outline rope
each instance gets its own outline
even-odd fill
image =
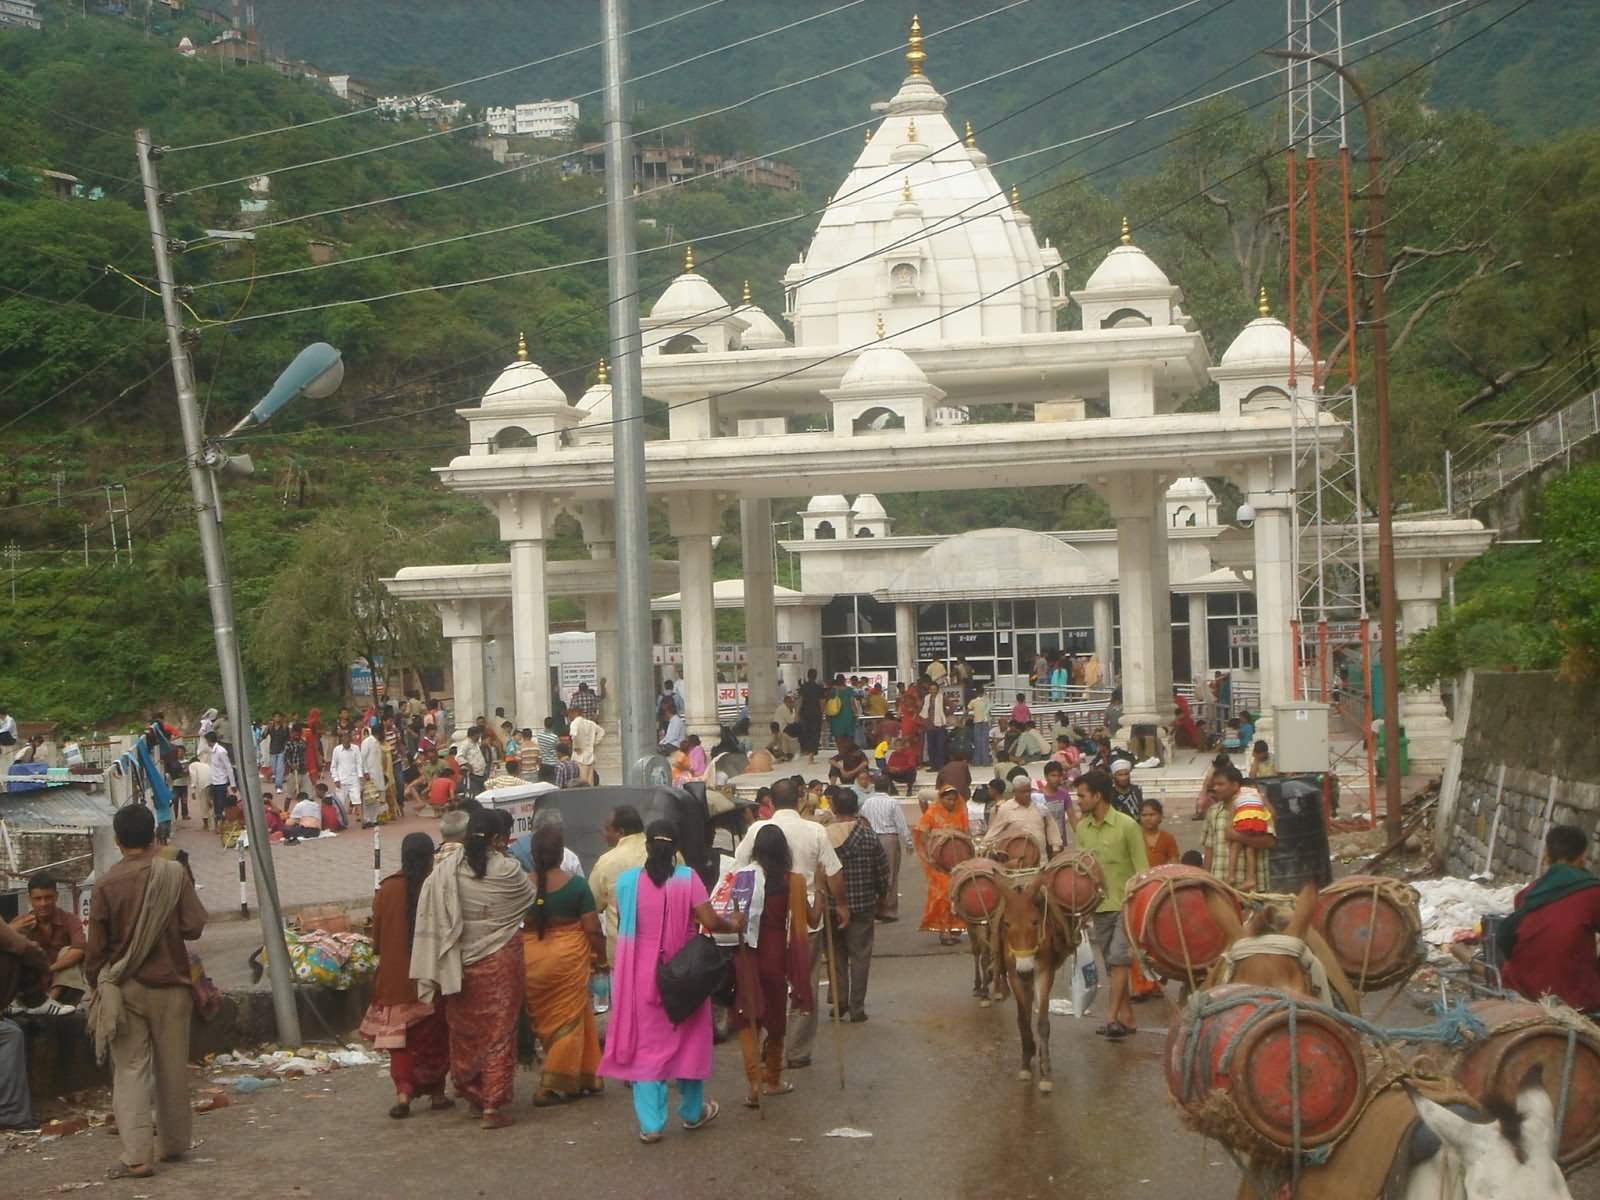
[[[1290,1056],[1289,1073],[1290,1079],[1292,1134],[1293,1138],[1291,1168],[1291,1194],[1298,1190],[1300,1171],[1300,1158],[1302,1151],[1302,1119],[1298,1071],[1297,1004],[1291,1003],[1288,1007],[1288,1027]]]
[[[1366,940],[1360,977],[1356,991],[1363,994],[1367,991],[1365,986],[1369,969],[1372,949],[1374,928],[1376,924],[1378,912],[1378,896],[1382,880],[1375,879],[1372,887],[1370,900],[1371,910],[1368,936]]]
[[[1556,1111],[1555,1127],[1556,1149],[1559,1153],[1560,1144],[1564,1127],[1564,1120],[1569,1100],[1571,1078],[1576,1055],[1577,1026],[1569,1024],[1567,1028],[1567,1043],[1563,1065],[1559,1100]]]

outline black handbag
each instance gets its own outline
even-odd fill
[[[672,1024],[678,1025],[692,1016],[714,994],[723,988],[728,971],[728,961],[723,951],[712,938],[704,934],[695,934],[668,960],[664,952],[664,936],[667,905],[663,894],[663,917],[656,970],[656,981],[663,1008]]]

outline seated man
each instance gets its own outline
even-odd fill
[[[895,782],[908,787],[915,784],[920,759],[920,755],[910,739],[902,736],[895,739],[892,748],[887,757],[885,773]]]
[[[35,1129],[28,1078],[25,1038],[21,1028],[5,1016],[15,998],[23,1006],[34,1007],[51,1002],[45,994],[45,983],[49,975],[49,961],[39,945],[5,923],[0,921],[0,1129]]]
[[[1502,975],[1505,984],[1534,1001],[1552,994],[1576,1010],[1592,1013],[1600,1009],[1600,963],[1597,959],[1596,935],[1600,933],[1600,879],[1586,869],[1588,838],[1581,829],[1570,825],[1555,825],[1548,832],[1545,844],[1546,872],[1515,898],[1515,911],[1500,924],[1496,937],[1503,964]]]
[[[1049,753],[1049,747],[1038,731],[1035,722],[1029,721],[1020,729],[1008,748],[1008,757],[1011,762],[1021,764],[1045,758]]]
[[[58,890],[56,880],[48,874],[37,874],[28,881],[27,894],[29,909],[11,922],[11,927],[40,948],[49,964],[46,974],[47,1001],[43,1004],[28,1008],[28,1012],[51,1013],[71,1011],[88,989],[81,967],[86,952],[86,941],[81,922],[74,914],[58,905]]]
[[[775,762],[785,762],[794,759],[799,753],[799,742],[786,732],[778,722],[770,722],[770,735],[766,749]]]
[[[322,806],[308,795],[302,792],[284,822],[284,834],[285,842],[292,843],[304,838],[319,838],[323,828],[323,813]]]

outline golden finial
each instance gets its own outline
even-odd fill
[[[1017,185],[1013,184],[1010,194],[1010,202],[1013,210],[1020,210],[1020,193]]]
[[[906,176],[903,181],[902,194],[902,201],[906,202],[910,202],[913,198],[909,176]]]
[[[694,254],[692,244],[686,246],[685,250],[684,265],[684,273],[693,273],[695,270]]]
[[[969,148],[975,148],[976,144],[975,135],[969,119],[965,124],[965,145]]]
[[[914,15],[911,23],[906,58],[911,76],[919,76],[923,73],[922,69],[927,57],[923,49],[923,40],[919,16]]]
[[[1263,285],[1260,289],[1257,301],[1257,310],[1259,316],[1264,318],[1271,316],[1271,310],[1266,289]]]
[[[884,339],[886,335],[886,328],[881,312],[876,317],[876,335],[878,340]]]
[[[918,135],[915,117],[909,119],[907,130],[907,141],[915,144],[918,140]]]
[[[749,279],[743,280],[742,297],[742,303],[748,305],[752,303],[752,297]]]
[[[608,373],[608,364],[606,359],[602,357],[598,363],[597,385],[608,385],[609,380]]]
[[[873,136],[873,132],[870,126],[864,130],[864,135],[863,146],[870,145]]]
[[[519,362],[525,362],[529,361],[529,354],[527,345],[524,334],[519,332],[517,343],[517,358]]]
[[[1131,243],[1131,228],[1127,217],[1123,216],[1121,220],[1120,235],[1120,244],[1127,245]]]

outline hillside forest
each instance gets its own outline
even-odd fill
[[[144,126],[167,151],[159,160],[208,431],[231,427],[304,343],[326,339],[344,352],[346,381],[330,400],[293,405],[246,441],[256,474],[226,484],[227,541],[257,711],[333,702],[354,656],[423,666],[443,659],[436,619],[389,603],[377,581],[405,563],[487,561],[503,555],[489,514],[436,484],[430,470],[466,448],[456,409],[473,406],[525,334],[531,355],[574,399],[593,381],[607,335],[602,187],[563,145],[512,140],[526,159],[508,166],[485,152],[475,114],[456,130],[354,110],[308,80],[176,55],[176,38],[216,36],[192,15],[159,8],[151,22],[46,2],[44,31],[0,31],[0,334],[0,517],[13,604],[0,597],[0,694],[17,714],[81,729],[129,721],[156,704],[188,713],[218,702],[215,659],[131,131]],[[1483,1],[1433,22],[1413,3],[1371,6],[1394,31],[1351,57],[1374,96],[1385,139],[1386,271],[1357,280],[1362,315],[1381,286],[1389,308],[1397,502],[1409,513],[1442,505],[1444,451],[1465,464],[1596,384],[1594,322],[1600,303],[1600,131],[1551,120],[1523,62],[1551,36],[1512,3]],[[1254,75],[1274,31],[1229,24],[1238,12],[1222,0],[1190,12],[1205,43],[1158,43],[1160,23],[1106,41],[1118,53],[1043,65],[951,101],[995,160],[1075,138],[995,170],[1069,262],[1076,288],[1116,241],[1120,218],[1183,291],[1215,357],[1252,316],[1262,287],[1281,312],[1286,283],[1285,109],[1270,80],[1105,134],[1106,120],[1152,113]],[[646,307],[680,269],[684,241],[717,289],[781,313],[781,274],[803,249],[850,151],[801,155],[804,189],[782,194],[727,180],[694,182],[641,201],[641,294]],[[1494,554],[1462,577],[1456,611],[1412,669],[1426,676],[1477,664],[1594,668],[1600,549],[1589,539]],[[801,140],[787,124],[854,125],[895,88],[903,67],[893,55],[803,86],[730,122],[693,114],[860,56],[808,25],[800,39],[651,77],[639,118],[738,152]],[[341,56],[379,81],[424,89],[496,66],[463,62],[464,31],[437,36],[417,5],[392,4],[368,62],[338,33],[366,4],[343,4],[314,45],[287,0],[257,0],[264,29],[300,57]],[[947,532],[997,523],[1056,529],[1103,526],[1106,508],[1090,490],[885,495],[897,533]],[[821,9],[758,3],[711,30],[673,23],[635,49],[637,74]],[[1016,46],[974,28],[969,45],[955,32],[929,69],[939,86],[1016,61]],[[1600,527],[1600,487],[1581,471],[1534,509],[1530,528]],[[594,40],[563,5],[542,5],[536,53]],[[1091,32],[1028,25],[1030,55],[1073,45]],[[874,5],[861,13],[863,47],[899,38]],[[714,563],[720,578],[739,574],[735,513]],[[1335,170],[1315,184],[1329,236],[1339,208]],[[516,5],[484,3],[473,38],[494,47],[495,21]],[[1149,9],[1113,3],[1096,20],[1112,31]],[[581,81],[554,73],[524,87],[567,95]],[[555,558],[585,553],[574,524],[555,539]],[[672,554],[664,514],[651,514],[657,553]],[[1365,141],[1352,123],[1352,174],[1363,178]],[[58,199],[54,172],[77,178],[79,195]],[[1359,358],[1356,393],[1368,404],[1370,361]],[[1176,71],[1171,55],[1182,44],[1203,66]],[[248,242],[218,234],[245,227],[241,206],[255,207]],[[969,8],[927,5],[944,25]],[[1210,388],[1185,401],[1195,410],[1216,404]],[[674,11],[641,4],[640,23]],[[806,52],[777,62],[777,45]]]

